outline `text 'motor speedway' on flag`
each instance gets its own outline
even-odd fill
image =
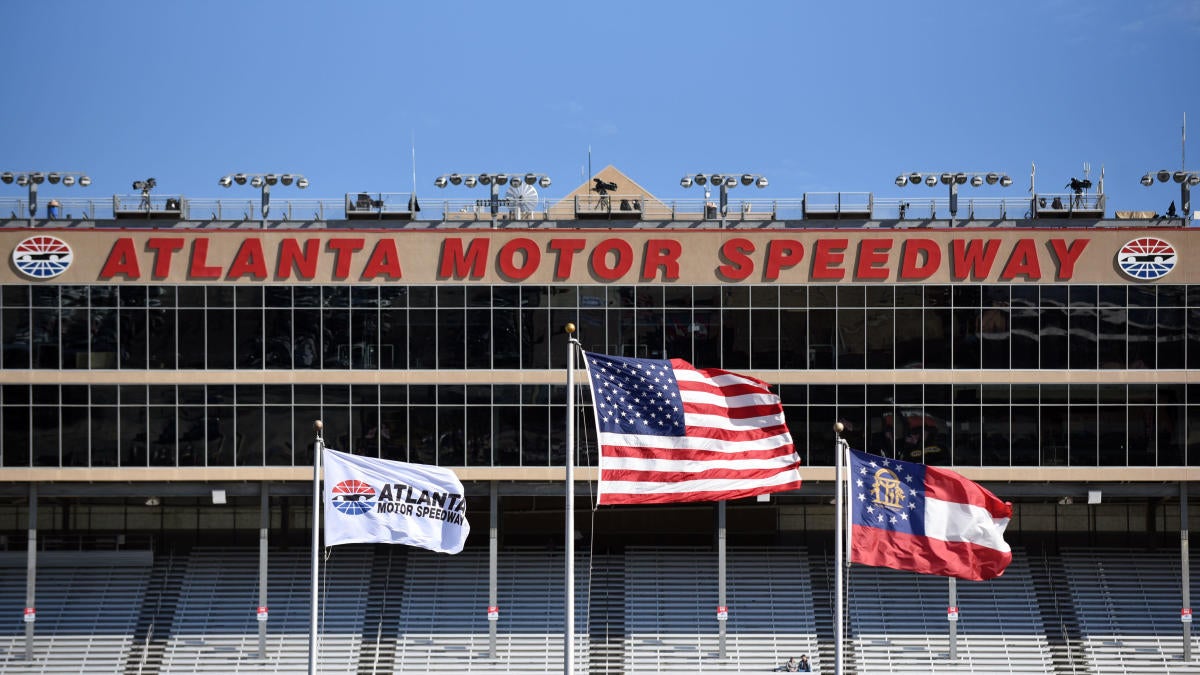
[[[851,561],[864,564],[979,581],[1000,576],[1012,560],[1011,549],[1002,537],[1012,514],[1012,507],[978,484],[946,469],[886,458],[851,449],[849,471],[852,530]]]
[[[599,504],[638,504],[728,500],[795,489],[801,486],[800,461],[785,423],[781,401],[761,380],[719,369],[698,369],[683,360],[643,359],[583,353],[591,385],[600,449]]]

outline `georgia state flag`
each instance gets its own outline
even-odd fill
[[[1012,559],[1011,549],[1002,537],[1012,514],[1011,504],[1001,500],[980,485],[946,469],[886,458],[850,450],[851,561],[869,565],[979,581],[1001,576]]]

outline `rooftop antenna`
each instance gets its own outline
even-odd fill
[[[1186,170],[1186,111],[1184,111],[1183,115],[1181,145],[1181,170]]]

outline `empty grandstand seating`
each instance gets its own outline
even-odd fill
[[[727,589],[726,658],[719,659],[719,630],[716,613],[718,602],[718,556],[714,550],[631,549],[626,552],[627,672],[724,672],[769,671],[790,657],[808,654],[815,668],[819,668],[812,594],[805,551],[791,547],[764,549],[732,549],[727,552]]]
[[[258,659],[258,631],[256,612],[258,597],[258,550],[204,548],[194,550],[188,561],[184,582],[163,660],[161,673],[305,672],[308,662],[311,587],[309,572],[310,557],[307,551],[272,551],[269,560],[267,659]],[[368,547],[338,547],[325,564],[322,579],[321,629],[318,656],[319,672],[355,672],[363,627],[363,615],[374,552]]]
[[[1137,549],[1065,549],[1062,553],[1067,579],[1078,616],[1084,649],[1093,672],[1138,674],[1181,673],[1200,673],[1200,661],[1184,662],[1182,658],[1180,567],[1178,550],[1152,551]],[[1192,659],[1200,658],[1200,647],[1193,632]],[[1198,570],[1193,566],[1193,579]]]
[[[0,553],[0,616],[3,620],[0,636],[0,673],[92,673],[109,675],[120,670],[131,644],[152,560],[150,552],[96,551],[54,552],[39,553],[36,583],[36,619],[32,660],[25,660],[25,629],[22,618],[26,595],[26,553]]]
[[[847,611],[858,670],[863,673],[939,672],[1010,673],[1036,674],[1054,672],[1027,561],[1021,552],[1015,552],[1014,561],[1002,577],[986,582],[957,581],[956,587],[960,617],[957,628],[957,661],[949,662],[948,619],[948,579],[855,565],[850,576]]]
[[[539,550],[505,550],[498,560],[498,608],[496,658],[490,658],[490,637],[486,611],[489,603],[487,550],[469,550],[452,557],[413,549],[409,553],[402,600],[402,615],[394,669],[396,673],[451,672],[545,673],[563,670],[565,617],[563,597],[565,564],[562,553]],[[587,673],[588,656],[586,635],[588,559],[580,553],[576,559],[575,610],[575,670]]]
[[[848,588],[847,673],[1150,673],[1200,673],[1200,661],[1182,662],[1178,551],[1130,549],[1068,549],[1054,556],[1055,574],[1034,576],[1031,559],[1020,548],[1004,577],[985,583],[958,581],[957,661],[948,662],[947,579],[854,565]],[[43,552],[39,558],[34,660],[24,660],[25,553],[0,553],[0,673],[181,673],[302,672],[307,669],[309,617],[309,556],[306,550],[271,550],[267,658],[258,659],[258,550],[198,548],[153,567],[150,552],[99,551]],[[729,547],[725,657],[720,658],[716,551],[648,546],[594,556],[576,552],[575,671],[581,673],[768,672],[790,657],[808,654],[816,672],[832,672],[829,589],[827,552],[786,546],[766,548]],[[499,615],[495,656],[490,653],[487,550],[475,548],[453,557],[405,547],[351,545],[333,548],[323,564],[319,671],[325,673],[554,673],[563,670],[563,560],[561,551],[502,548],[498,563]],[[1081,656],[1055,661],[1046,635],[1053,612],[1064,612],[1059,639]],[[1047,601],[1047,583],[1060,600]]]

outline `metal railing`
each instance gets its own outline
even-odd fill
[[[339,199],[290,199],[271,202],[267,222],[318,222],[355,219],[442,221],[464,220],[539,221],[583,219],[738,222],[843,219],[886,221],[927,220],[950,220],[949,198],[876,197],[873,193],[856,193],[805,193],[801,199],[756,199],[730,200],[724,213],[714,201],[701,198],[662,200],[640,195],[586,195],[564,200],[541,199],[531,204],[519,204],[500,197],[493,215],[491,199],[430,199],[411,204],[411,193],[350,193]],[[216,221],[223,222],[263,221],[259,198],[192,199],[179,195],[152,195],[145,201],[141,195],[115,195],[109,198],[60,198],[57,218],[50,220],[44,207],[32,219],[38,226],[68,225],[89,226],[92,222],[143,217],[152,220]],[[959,198],[956,220],[1011,220],[1041,218],[1105,218],[1105,195],[1064,193],[1015,198]],[[30,220],[27,199],[0,197],[0,220]]]

